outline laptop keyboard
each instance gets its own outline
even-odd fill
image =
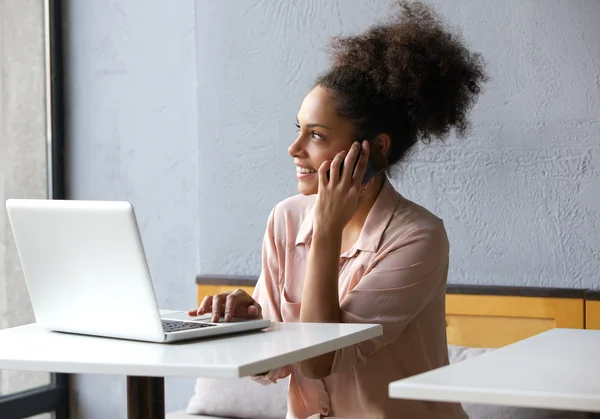
[[[207,327],[216,326],[216,324],[195,322],[176,321],[170,320],[162,320],[163,329],[165,333],[169,333],[181,331],[197,329]]]

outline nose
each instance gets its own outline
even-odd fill
[[[301,140],[301,136],[297,136],[299,137],[288,147],[288,152],[291,157],[298,157],[302,150]]]

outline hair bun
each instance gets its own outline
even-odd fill
[[[379,121],[378,125],[392,126],[388,130],[394,131],[393,127],[395,118],[397,131],[410,134],[412,144],[400,148],[402,152],[398,159],[418,140],[429,141],[432,137],[443,138],[453,129],[459,137],[464,134],[468,126],[467,114],[474,104],[483,83],[487,80],[482,56],[467,49],[460,34],[449,29],[433,10],[421,2],[398,1],[396,5],[398,11],[386,22],[373,26],[361,35],[334,38],[332,44],[332,68],[329,74],[330,79],[337,79],[336,83],[327,83],[327,76],[322,77],[320,82],[345,96],[345,100],[352,100],[353,92],[363,90],[362,94],[370,96],[370,102],[386,108],[387,121]],[[361,77],[368,86],[357,87]],[[343,89],[343,78],[348,83],[347,89]],[[363,106],[356,104],[355,111]],[[397,124],[405,125],[401,130]],[[348,84],[355,84],[353,89]]]

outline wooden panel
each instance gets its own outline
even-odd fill
[[[252,295],[254,287],[252,286],[242,286],[220,285],[197,285],[197,297],[198,305],[201,303],[205,296],[209,295],[213,295],[221,293],[235,290],[239,288],[245,291],[249,294]]]
[[[503,295],[479,295],[473,294],[446,294],[446,314],[448,343],[463,346],[497,348],[526,338],[556,327],[565,328],[583,328],[585,319],[589,328],[600,328],[600,301],[587,301],[589,310],[586,318],[585,302],[583,298],[559,298]],[[205,283],[197,285],[198,304],[206,296],[234,290],[238,288],[252,294],[254,287],[231,284],[221,284],[217,285]]]
[[[505,296],[473,295],[446,295],[446,313],[468,315],[478,315],[493,316],[547,318],[552,319],[558,316],[565,317],[564,309],[568,311],[567,317],[571,314],[569,310],[581,310],[580,317],[583,317],[583,310],[582,299],[570,299],[535,297]]]
[[[550,319],[543,319],[508,317],[476,316],[450,315],[446,315],[447,325],[447,336],[449,344],[472,347],[491,348],[498,348],[538,334],[548,330],[554,327],[554,321]]]
[[[600,330],[600,301],[596,300],[586,300],[586,329]]]
[[[554,298],[536,297],[473,295],[454,295],[448,294],[446,298],[446,310],[448,343],[456,345],[494,348],[504,346],[556,327],[565,328],[584,328],[584,300],[580,298]]]

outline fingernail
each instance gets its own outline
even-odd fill
[[[231,320],[232,316],[230,313],[226,313],[225,316],[225,320],[226,322]]]

